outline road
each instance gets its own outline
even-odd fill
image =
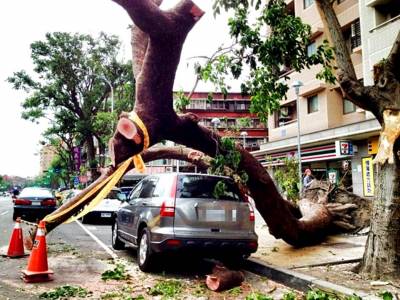
[[[81,224],[73,221],[73,223],[60,226],[47,235],[49,268],[54,270],[54,281],[45,284],[27,285],[20,280],[20,271],[26,267],[28,258],[14,259],[0,257],[0,299],[37,299],[38,294],[61,286],[65,284],[84,287],[93,293],[91,299],[100,299],[105,296],[109,299],[122,299],[128,292],[129,297],[142,295],[147,299],[153,299],[148,294],[150,288],[161,282],[168,280],[178,281],[182,283],[181,298],[186,299],[244,299],[246,295],[254,291],[259,291],[278,298],[289,289],[251,273],[245,272],[246,281],[240,290],[234,292],[214,293],[207,290],[204,286],[205,275],[210,273],[213,265],[210,261],[177,258],[167,259],[163,273],[155,274],[147,274],[140,271],[137,266],[135,249],[128,249],[120,251],[114,251],[111,247],[111,226],[98,224]],[[2,197],[0,203],[0,249],[6,251],[13,226],[12,215],[12,202],[10,198]],[[107,282],[101,280],[101,275],[104,271],[114,269],[117,262],[124,265],[130,277],[127,281],[119,282],[115,281]],[[24,234],[27,234],[27,226],[23,224]],[[125,292],[128,285],[129,291]]]

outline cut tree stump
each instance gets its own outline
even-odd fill
[[[215,265],[212,271],[214,272],[210,275],[207,275],[206,280],[206,284],[209,289],[213,291],[217,291],[217,292],[233,288],[241,285],[244,280],[244,276],[243,272],[239,271],[229,270],[225,266],[219,265]]]

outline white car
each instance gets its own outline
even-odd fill
[[[126,200],[126,196],[121,190],[117,188],[113,188],[110,192],[108,196],[104,199],[90,212],[81,218],[83,223],[96,222],[111,222],[113,215],[121,206],[122,202]]]

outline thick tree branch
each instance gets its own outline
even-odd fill
[[[149,38],[148,34],[144,33],[137,25],[132,25],[131,30],[131,35],[132,57],[132,61],[134,78],[138,78],[142,67],[147,50]],[[152,0],[158,6],[160,6],[163,0]]]
[[[137,26],[143,31],[150,35],[154,35],[154,36],[162,34],[162,30],[171,27],[170,21],[164,12],[160,10],[157,4],[150,0],[112,0],[122,6],[127,12],[135,24]]]
[[[326,236],[326,230],[330,225],[332,220],[332,216],[323,204],[307,202],[302,209],[303,213],[303,217],[299,220],[293,209],[293,206],[283,199],[268,173],[252,155],[237,144],[237,149],[241,155],[241,161],[239,165],[239,169],[246,172],[249,177],[247,185],[258,209],[266,222],[271,233],[277,238],[282,238],[288,243],[292,245],[300,246],[314,243]],[[195,119],[189,115],[185,115],[179,119],[167,137],[168,139],[191,148],[197,149],[210,156],[213,157],[219,152],[224,154],[221,150],[220,138],[218,134],[202,126],[198,125]],[[282,223],[282,216],[285,216],[285,221]]]
[[[379,121],[382,121],[380,106],[376,98],[373,97],[374,92],[369,88],[365,88],[357,78],[351,58],[350,52],[343,36],[341,27],[331,2],[328,0],[317,0],[316,3],[322,19],[324,27],[328,29],[326,33],[330,42],[335,48],[336,63],[339,69],[338,74],[339,82],[343,91],[349,100],[350,100],[359,107],[372,112],[376,116]]]
[[[391,67],[391,71],[395,74],[396,79],[400,82],[400,29],[397,36],[390,53],[388,57],[388,62],[387,62],[390,66]]]

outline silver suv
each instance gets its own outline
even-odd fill
[[[237,258],[249,255],[257,250],[258,244],[258,238],[254,230],[254,212],[252,206],[240,192],[235,183],[229,178],[202,174],[172,173],[161,174],[148,176],[136,185],[128,197],[127,202],[122,205],[115,215],[115,220],[112,227],[112,245],[114,249],[123,249],[128,244],[137,247],[139,269],[143,271],[151,270],[155,260],[159,254],[163,253],[184,251],[191,254],[199,253],[203,256],[210,255],[214,257],[221,255]],[[219,186],[226,185],[222,196],[215,197],[215,187],[218,183]]]

